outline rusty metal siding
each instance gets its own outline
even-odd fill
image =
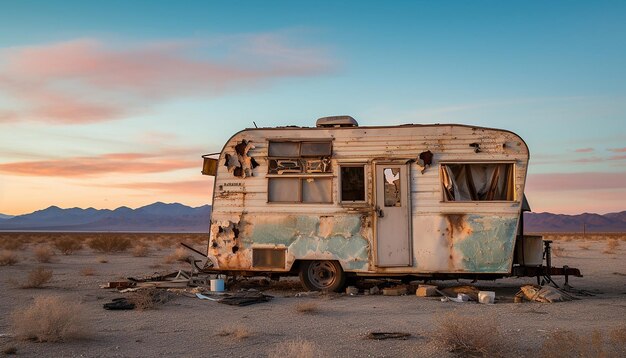
[[[512,263],[513,247],[525,181],[529,153],[525,143],[515,134],[500,130],[451,125],[370,127],[328,129],[314,128],[293,128],[253,129],[240,132],[231,139],[220,156],[213,203],[210,254],[216,258],[221,268],[252,270],[252,248],[257,247],[286,249],[286,270],[297,259],[327,258],[339,260],[345,270],[372,273],[478,272],[476,273],[507,273]],[[408,268],[377,268],[372,257],[375,221],[372,204],[374,190],[371,178],[372,165],[367,165],[368,185],[367,206],[344,207],[338,203],[338,163],[371,162],[373,158],[400,159],[417,159],[420,153],[429,150],[434,154],[432,165],[424,170],[416,162],[411,164],[412,240],[413,266]],[[333,204],[288,204],[267,202],[267,147],[269,139],[300,139],[333,139]],[[484,161],[515,162],[516,202],[443,202],[439,166],[440,162],[479,162]],[[250,158],[254,158],[259,166],[246,168],[252,176],[238,177],[226,164],[226,155],[237,156],[235,147],[243,141],[249,142],[242,166],[250,166]],[[355,224],[348,230],[344,229],[348,223]],[[478,153],[475,149],[475,143],[481,149]]]

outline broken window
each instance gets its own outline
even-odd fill
[[[401,189],[400,172],[400,168],[386,168],[383,170],[384,188],[384,203],[385,207],[401,207]]]
[[[341,201],[345,202],[352,201],[365,201],[365,168],[362,164],[361,166],[343,166],[340,168],[341,182]]]
[[[270,141],[268,151],[269,161],[268,174],[310,174],[331,173],[332,169],[330,163],[330,159],[332,152],[332,141],[292,141],[288,142]]]
[[[332,203],[332,178],[311,177],[295,178],[268,178],[268,202],[303,203]]]
[[[268,202],[303,203],[332,203],[332,179],[328,174],[332,173],[331,159],[332,149],[332,142],[319,140],[317,141],[270,141],[268,151]]]
[[[514,201],[514,167],[512,163],[473,163],[471,164],[442,164],[441,169],[442,183],[444,195],[444,201]]]

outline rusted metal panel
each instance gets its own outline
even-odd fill
[[[374,273],[505,273],[510,271],[513,257],[513,248],[525,183],[529,152],[523,140],[511,132],[492,129],[451,125],[388,127],[320,128],[278,128],[245,130],[235,135],[225,146],[219,159],[214,194],[210,246],[208,252],[219,264],[220,268],[234,270],[252,270],[253,247],[286,249],[285,267],[263,271],[286,271],[297,259],[337,259],[347,271]],[[373,160],[410,160],[411,243],[412,265],[408,267],[377,268],[371,253],[375,246],[375,199],[373,175]],[[332,140],[332,156],[324,175],[332,179],[332,203],[268,203],[268,177],[269,173],[268,144],[270,140]],[[439,165],[445,163],[500,162],[513,163],[515,167],[515,200],[506,202],[443,202]],[[341,163],[365,163],[367,193],[365,202],[355,206],[343,205],[339,202],[339,167]],[[428,151],[432,153],[431,164],[427,166],[420,154]]]

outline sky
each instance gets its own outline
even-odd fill
[[[200,175],[202,153],[218,152],[231,135],[245,127],[294,125],[313,126],[316,118],[347,113],[364,125],[456,123],[507,129],[524,138],[532,152],[526,190],[533,211],[575,214],[586,212],[605,213],[626,210],[626,1],[219,1],[50,1],[4,0],[0,2],[0,214],[19,215],[52,206],[113,209],[123,205],[134,208],[158,201],[198,206],[211,203],[212,178]]]

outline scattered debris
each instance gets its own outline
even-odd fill
[[[420,284],[417,289],[415,293],[417,297],[428,297],[437,296],[438,294],[437,290],[437,286]]]
[[[216,298],[210,297],[204,294],[196,293],[196,297],[200,299],[212,301],[222,303],[229,305],[240,306],[246,306],[257,303],[266,302],[270,301],[274,296],[266,295],[257,291],[244,291],[231,294],[224,294],[224,297],[220,298]]]
[[[408,339],[411,335],[410,333],[400,332],[370,332],[366,337],[369,339],[378,340],[395,339],[404,340]]]
[[[379,290],[378,286],[374,286],[369,289],[369,293],[372,295],[375,295],[380,293],[380,288]]]
[[[321,291],[303,291],[305,292],[300,292],[295,294],[295,297],[310,297],[319,296],[321,293]]]
[[[495,292],[493,291],[479,291],[478,296],[478,302],[484,304],[493,304],[495,300]]]
[[[456,297],[460,294],[464,294],[468,296],[473,301],[478,301],[478,294],[480,290],[474,286],[466,285],[459,286],[455,286],[441,289],[439,292],[441,295],[449,297]]]
[[[545,303],[551,303],[579,299],[557,288],[550,286],[524,285],[516,295],[516,297],[522,297],[529,301],[533,301]]]
[[[359,291],[359,289],[357,287],[353,286],[348,286],[346,289],[346,294],[353,296],[354,295],[358,295]]]
[[[441,300],[441,302],[446,302],[450,301],[460,303],[469,302],[470,300],[470,296],[467,295],[462,293],[460,293],[456,296],[458,297],[454,297],[444,296]]]
[[[401,286],[397,286],[390,288],[384,288],[383,291],[383,295],[388,296],[397,296],[406,295],[407,293],[407,287],[403,285],[399,285]]]
[[[135,304],[130,302],[127,298],[124,297],[120,298],[113,299],[111,303],[107,303],[103,304],[103,308],[107,310],[130,310],[135,309]]]

